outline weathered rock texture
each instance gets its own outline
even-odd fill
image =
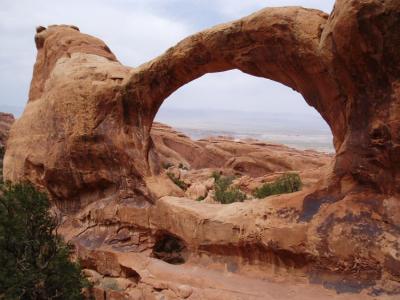
[[[14,122],[15,120],[14,116],[13,115],[8,113],[0,112],[0,148],[4,148],[8,139],[10,128]]]
[[[123,67],[102,41],[79,32],[76,27],[62,26],[40,27],[35,38],[38,51],[28,104],[22,117],[13,128],[5,164],[5,176],[13,181],[24,178],[44,187],[61,203],[76,201],[75,208],[89,202],[92,194],[107,194],[120,189],[135,190],[146,196],[145,188],[142,184],[142,177],[156,174],[159,170],[150,132],[153,119],[164,99],[182,85],[207,73],[236,68],[250,74],[278,81],[300,92],[308,103],[317,109],[332,129],[337,154],[332,177],[332,186],[341,181],[371,187],[381,192],[392,194],[398,192],[399,122],[398,118],[399,80],[399,1],[349,1],[339,0],[330,16],[319,11],[296,7],[265,9],[240,20],[214,27],[187,38],[156,59],[137,68]]]
[[[122,66],[103,42],[70,26],[38,27],[35,39],[38,52],[27,106],[22,116],[12,127],[5,157],[4,176],[12,181],[27,180],[46,190],[60,209],[69,214],[64,225],[64,235],[78,245],[78,252],[94,277],[127,277],[131,282],[120,280],[127,291],[158,294],[166,292],[170,298],[233,298],[233,293],[240,299],[263,298],[262,294],[251,295],[260,285],[255,284],[253,289],[241,289],[226,272],[263,280],[266,270],[276,269],[320,281],[331,287],[347,290],[358,290],[368,286],[371,295],[383,292],[399,292],[400,272],[400,201],[398,196],[400,184],[400,2],[396,0],[337,0],[331,15],[319,11],[296,7],[265,9],[242,19],[206,30],[185,39],[154,60],[135,68]],[[318,111],[331,127],[336,153],[333,164],[317,184],[296,194],[227,206],[199,203],[188,199],[167,197],[183,193],[167,183],[161,167],[162,152],[158,155],[150,133],[154,117],[166,97],[183,85],[207,73],[229,70],[238,69],[249,74],[278,81],[300,92],[306,101]],[[207,274],[209,281],[188,281],[178,276],[192,272],[184,267],[190,264],[216,270],[216,275]],[[252,171],[259,164],[233,160],[232,167]],[[182,272],[167,263],[185,263]],[[211,149],[210,155],[226,150],[225,146]],[[190,286],[177,287],[169,284],[168,279]],[[196,165],[195,158],[185,158],[186,162]],[[212,276],[222,279],[210,284]],[[205,291],[210,294],[196,294],[196,290]],[[141,255],[135,264],[136,252]],[[269,165],[267,159],[260,166]],[[293,291],[298,300],[299,291]]]
[[[360,197],[347,197],[340,202],[327,206],[323,205],[320,213],[312,219],[314,211],[311,206],[306,213],[302,213],[302,200],[310,190],[306,190],[294,195],[287,195],[229,205],[207,204],[182,198],[166,197],[159,199],[155,205],[147,205],[134,199],[119,200],[108,198],[91,204],[75,216],[70,216],[63,225],[62,233],[77,245],[77,251],[83,267],[98,272],[101,279],[96,286],[107,292],[117,290],[128,299],[158,299],[164,295],[168,299],[339,299],[397,299],[399,291],[398,276],[398,260],[394,259],[388,251],[398,252],[398,234],[382,221],[374,219],[379,210],[373,207],[383,199],[369,202]],[[117,280],[123,278],[131,280],[130,289],[119,285],[108,287],[103,281],[110,277]],[[188,291],[187,297],[181,294],[180,289]],[[391,296],[384,296],[385,292],[395,293]],[[389,199],[384,201],[386,206],[391,204]],[[324,284],[326,288],[309,283]],[[346,293],[337,296],[336,291]],[[135,298],[139,293],[142,297]]]
[[[196,169],[213,168],[226,168],[234,170],[239,174],[257,177],[270,173],[279,172],[311,170],[324,166],[331,162],[333,156],[328,154],[320,153],[312,150],[306,151],[297,150],[286,146],[252,140],[235,141],[226,137],[215,137],[194,141],[183,134],[166,125],[158,123],[154,123],[151,132],[151,136],[154,142],[156,151],[163,166],[173,164]]]

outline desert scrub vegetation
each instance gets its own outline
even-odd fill
[[[71,245],[64,242],[61,236],[57,234],[58,223],[55,217],[49,213],[50,205],[46,194],[36,191],[34,187],[28,184],[2,184],[0,198],[0,299],[85,299],[81,289],[91,286],[82,273],[80,265],[70,260],[73,249]]]
[[[200,196],[195,200],[199,202],[204,200],[206,197],[202,196]]]
[[[265,183],[260,187],[255,189],[253,195],[255,197],[261,199],[273,195],[283,194],[295,192],[300,190],[302,186],[302,182],[300,176],[296,173],[287,173],[280,177],[276,181],[269,183]]]
[[[214,184],[215,200],[223,204],[228,204],[236,202],[243,202],[246,198],[246,194],[242,193],[239,188],[232,186],[232,181],[233,183],[234,176],[223,176],[215,171],[212,175],[215,181]]]
[[[185,183],[185,182],[178,178],[172,173],[170,172],[168,172],[166,173],[169,178],[180,188],[185,191],[187,190],[188,186],[189,185]]]

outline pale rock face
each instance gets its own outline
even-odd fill
[[[201,299],[396,299],[400,291],[400,234],[398,219],[400,184],[400,91],[400,2],[396,0],[337,0],[331,16],[316,10],[295,7],[267,8],[241,19],[205,30],[185,39],[157,58],[135,69],[121,65],[107,46],[99,39],[83,34],[74,26],[52,26],[38,29],[35,40],[38,52],[27,105],[22,116],[12,125],[4,161],[4,178],[14,181],[28,181],[48,192],[53,202],[66,216],[59,233],[77,246],[77,253],[84,267],[101,274],[102,278],[114,277],[123,291],[109,290],[100,283],[95,287],[96,298]],[[336,153],[332,161],[330,156],[262,143],[235,143],[224,138],[194,141],[161,125],[153,125],[153,119],[165,99],[183,85],[209,72],[224,71],[238,69],[249,74],[277,81],[301,93],[307,103],[314,107],[328,123],[333,133]],[[212,169],[247,176],[236,184],[247,191],[287,171],[298,171],[306,183],[301,192],[228,205],[212,204],[212,192],[202,203],[186,198],[168,181],[161,162],[184,163],[191,171],[179,175],[189,184],[209,180]],[[339,294],[324,287],[344,291],[351,290],[361,294]]]
[[[208,190],[206,186],[202,183],[194,183],[189,187],[185,193],[185,196],[191,199],[196,200],[200,198],[204,198],[203,199],[207,196]]]
[[[214,178],[210,178],[208,179],[204,182],[203,183],[207,190],[209,190],[213,188],[215,181],[215,179]]]
[[[164,174],[160,176],[154,176],[146,178],[145,179],[146,187],[147,187],[152,198],[156,200],[165,196],[175,196],[180,197],[184,196],[184,192],[177,186],[173,183],[169,177]]]
[[[215,196],[214,191],[210,191],[207,195],[207,197],[202,201],[205,203],[211,204],[215,204],[219,203],[215,200]]]

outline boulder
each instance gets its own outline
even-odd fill
[[[186,190],[185,195],[185,196],[194,200],[203,199],[207,196],[208,190],[206,186],[202,183],[194,183]]]

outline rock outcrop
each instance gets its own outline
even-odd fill
[[[330,16],[320,11],[297,7],[267,8],[242,19],[217,26],[188,37],[154,60],[135,68],[124,67],[102,41],[79,32],[78,27],[62,25],[37,28],[35,40],[38,51],[28,102],[23,115],[12,125],[4,163],[4,176],[11,181],[26,180],[47,191],[54,202],[66,214],[62,230],[65,237],[77,245],[77,253],[98,285],[98,297],[168,297],[172,299],[237,298],[291,299],[282,289],[276,295],[256,294],[256,290],[264,283],[284,275],[289,285],[300,278],[342,291],[363,291],[366,298],[385,293],[400,293],[400,202],[399,198],[400,164],[400,2],[396,0],[338,0]],[[227,140],[191,141],[182,136],[176,141],[151,133],[154,117],[165,99],[183,85],[205,74],[237,68],[246,73],[280,82],[302,94],[306,102],[320,113],[332,129],[336,154],[331,164],[326,165],[315,180],[298,193],[227,205],[198,202],[183,197],[183,191],[173,185],[163,170],[162,161],[182,159],[191,167],[224,167],[251,177],[274,176],[277,166],[284,171],[298,169],[309,163],[319,167],[314,155],[305,153],[283,160],[277,159],[286,149],[260,144],[234,145]],[[109,277],[117,278],[123,292],[107,289]],[[207,278],[203,280],[185,280],[187,274]],[[309,291],[293,288],[294,298],[300,299],[299,293]],[[241,279],[254,289],[239,288]],[[272,154],[267,157],[259,150],[269,148]],[[251,187],[247,179],[236,184]],[[325,290],[319,299],[328,298]],[[252,155],[243,154],[251,148]]]
[[[123,202],[112,199],[105,199],[91,204],[83,211],[67,220],[63,225],[62,232],[75,243],[83,267],[98,273],[100,278],[97,287],[105,293],[119,291],[121,299],[157,299],[163,296],[169,299],[360,299],[360,293],[364,299],[397,299],[399,291],[397,261],[385,252],[398,250],[398,237],[385,222],[374,220],[378,209],[372,209],[380,199],[375,202],[357,198],[348,197],[339,203],[329,206],[321,204],[323,213],[311,218],[315,207],[310,207],[306,214],[302,213],[302,200],[310,190],[306,190],[292,195],[276,196],[262,201],[258,200],[228,205],[202,203],[183,198],[165,197],[158,200],[155,205],[146,205],[134,199],[127,199]],[[110,288],[104,282],[110,278],[114,280],[127,279],[131,281],[129,289],[119,285]],[[390,274],[378,267],[383,262]],[[388,291],[394,295],[378,297]],[[185,296],[181,294],[180,289],[188,291]],[[385,206],[393,202],[385,200]]]
[[[397,273],[399,246],[398,218],[400,209],[398,199],[368,192],[350,193],[342,198],[335,194],[327,195],[316,192],[329,172],[332,158],[327,154],[291,149],[284,146],[272,145],[254,141],[248,143],[217,139],[194,141],[165,125],[157,124],[152,131],[155,143],[155,148],[159,150],[161,159],[167,159],[166,171],[186,183],[189,188],[178,197],[170,197],[177,191],[165,188],[168,178],[158,177],[156,189],[163,185],[163,193],[157,196],[153,193],[154,205],[135,197],[122,200],[115,196],[100,199],[73,215],[66,217],[61,229],[64,236],[75,244],[82,263],[101,293],[117,293],[108,287],[108,280],[114,281],[121,297],[144,299],[164,296],[171,299],[187,299],[179,293],[181,287],[189,291],[191,299],[231,299],[234,295],[239,299],[336,299],[359,299],[359,292],[367,299],[396,299],[400,290]],[[252,199],[229,205],[218,204],[213,198],[211,175],[215,170],[240,176],[234,183],[249,195],[255,188],[287,171],[299,172],[304,184],[302,191],[296,193],[269,197],[263,200]],[[291,161],[291,157],[303,164],[293,163],[283,170],[279,167],[259,177],[252,176],[252,169],[238,171],[227,165],[215,166],[213,160],[205,160],[204,165],[194,169],[186,158],[189,153],[194,153],[198,147],[224,147],[235,153],[255,147],[258,151],[280,159],[275,161]],[[126,269],[137,272],[133,279],[124,273]],[[227,152],[219,159],[229,161],[231,153]],[[330,289],[346,294],[337,296]],[[325,286],[309,286],[309,282]],[[395,295],[383,297],[388,292]],[[248,151],[246,155],[252,157],[252,152]],[[205,200],[199,202],[199,195]],[[124,280],[130,280],[129,287]]]
[[[156,151],[163,166],[173,164],[176,166],[182,165],[183,168],[188,167],[196,169],[213,168],[224,168],[231,169],[242,175],[248,175],[252,177],[257,177],[276,172],[299,171],[317,169],[328,164],[332,161],[333,156],[311,150],[304,151],[298,150],[282,145],[273,144],[254,140],[235,141],[226,137],[213,137],[196,141],[191,140],[190,138],[166,125],[154,122],[151,132],[151,136],[155,146]]]
[[[14,122],[15,120],[14,116],[13,115],[8,113],[0,112],[0,158],[1,156],[0,163],[0,169],[1,173],[0,176],[0,180],[3,180],[3,158],[5,153],[5,149],[9,135],[10,128]]]
[[[15,119],[13,115],[9,113],[0,112],[0,148],[4,148],[8,139],[10,129],[12,125],[15,121]]]

